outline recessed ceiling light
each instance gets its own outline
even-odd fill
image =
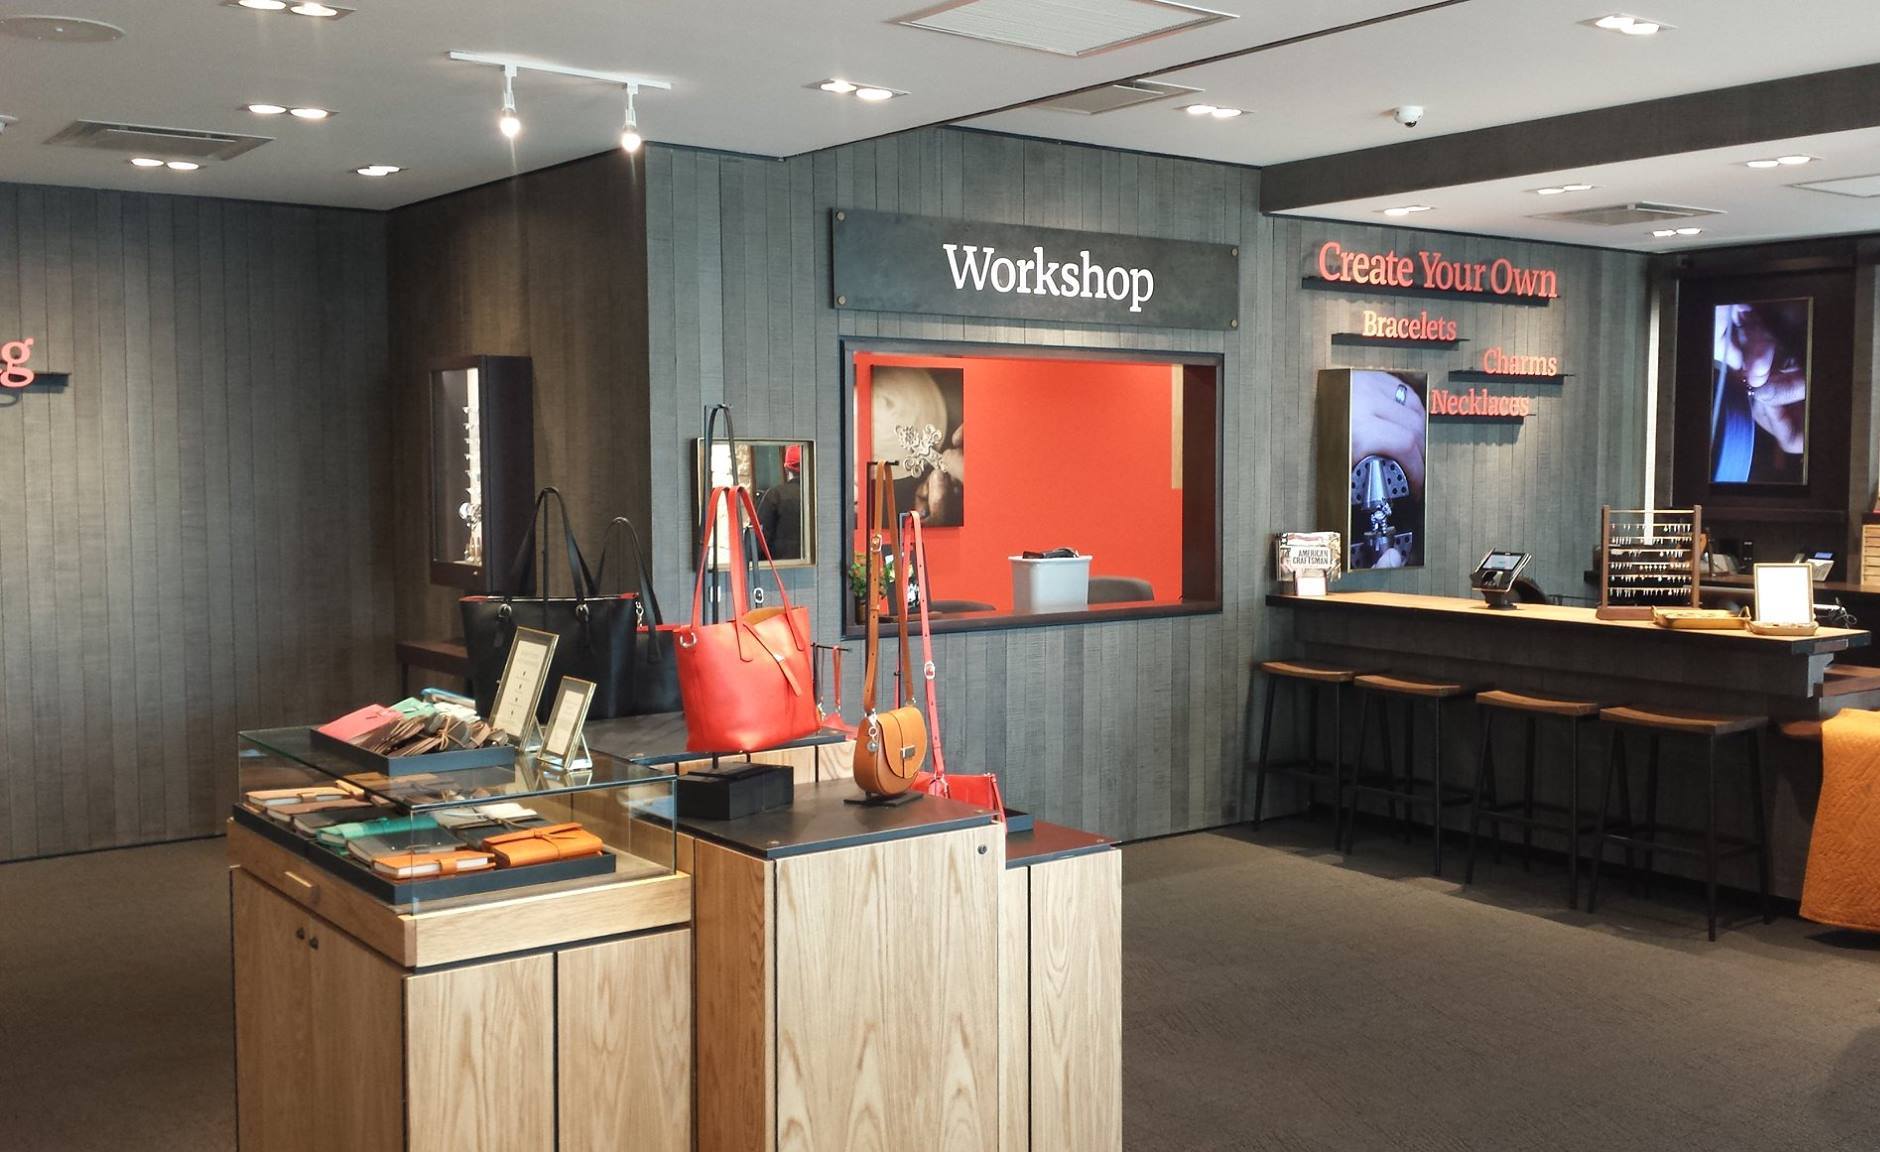
[[[1583,22],[1593,27],[1631,36],[1651,36],[1672,26],[1659,21],[1622,13],[1616,13]]]
[[[1701,227],[1687,226],[1685,227],[1655,229],[1649,234],[1655,238],[1687,237],[1699,235],[1704,231]]]
[[[1561,186],[1561,190],[1565,192],[1578,192],[1594,190],[1595,186],[1588,183],[1569,183]]]
[[[1812,161],[1815,157],[1799,154],[1792,154],[1777,157],[1776,161],[1779,165],[1788,166],[1794,166],[1806,164]]]
[[[1201,116],[1213,115],[1218,109],[1215,105],[1203,103],[1187,105],[1184,110],[1190,115]]]
[[[1238,117],[1244,113],[1243,109],[1228,107],[1216,107],[1211,114],[1214,119],[1230,119]]]
[[[237,0],[238,6],[259,11],[281,11],[288,7],[286,0]]]
[[[1533,190],[1536,194],[1544,196],[1551,196],[1561,194],[1567,190],[1563,187],[1547,187]]]
[[[1746,162],[1746,166],[1755,169],[1768,169],[1777,167],[1780,163],[1774,159],[1758,159]]]
[[[313,2],[305,2],[293,6],[291,10],[294,14],[311,17],[334,17],[340,15],[340,10],[321,3]]]
[[[908,94],[904,91],[891,88],[884,85],[850,81],[839,78],[833,78],[805,85],[834,95],[843,96],[852,95],[857,98],[869,102],[882,102]]]
[[[292,115],[297,118],[309,120],[322,120],[327,118],[332,114],[329,110],[316,107],[295,107],[290,110]]]
[[[288,108],[276,104],[254,103],[246,106],[247,110],[256,115],[271,116],[285,113]]]
[[[221,0],[222,6],[237,7],[265,13],[290,14],[316,18],[337,19],[351,14],[355,9],[307,0]]]
[[[1400,217],[1432,210],[1432,206],[1417,204],[1386,208],[1382,210],[1385,215],[1395,217]]]
[[[1812,162],[1818,158],[1809,155],[1801,154],[1790,154],[1771,158],[1761,158],[1745,162],[1745,166],[1755,169],[1770,169],[1782,166],[1799,166]]]
[[[134,157],[129,162],[134,166],[142,168],[152,168],[161,167],[165,164],[162,160],[149,157]]]
[[[856,91],[857,86],[845,80],[837,78],[828,80],[817,85],[822,91],[845,95]]]
[[[189,161],[174,160],[166,162],[166,167],[173,170],[180,171],[193,171],[200,168],[200,164]]]
[[[885,101],[893,98],[897,94],[892,90],[875,86],[864,86],[856,89],[855,93],[856,97],[864,101],[873,102]]]
[[[397,173],[403,170],[399,167],[392,165],[380,165],[376,164],[365,166],[355,169],[356,173],[362,176],[373,177],[381,177]]]
[[[1704,230],[1700,227],[1688,226],[1675,229],[1675,234],[1679,236],[1695,236],[1701,234]]]

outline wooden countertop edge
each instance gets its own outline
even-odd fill
[[[532,893],[526,890],[476,904],[415,913],[401,912],[231,820],[227,824],[228,861],[347,932],[404,968],[416,969],[686,924],[692,919],[692,876],[682,872],[610,883]]]
[[[1739,630],[1683,630],[1659,627],[1645,622],[1599,620],[1595,618],[1568,619],[1520,610],[1498,611],[1477,603],[1478,612],[1466,611],[1471,602],[1463,598],[1383,593],[1333,593],[1321,598],[1269,593],[1265,601],[1269,606],[1320,610],[1337,609],[1410,616],[1471,618],[1498,626],[1516,625],[1567,630],[1612,629],[1630,636],[1682,643],[1692,636],[1739,643],[1752,642],[1761,646],[1758,650],[1767,654],[1806,655],[1826,654],[1854,647],[1866,647],[1872,636],[1865,630],[1823,628],[1815,636],[1799,637],[1760,636]],[[1405,602],[1393,603],[1355,597],[1376,595],[1401,596]],[[1449,601],[1451,605],[1419,604],[1416,600]]]

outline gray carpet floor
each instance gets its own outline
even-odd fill
[[[1325,825],[1289,819],[1263,829],[1174,837],[1125,849],[1125,1121],[1128,1152],[1285,1151],[1880,1150],[1880,943],[1787,919],[1766,927],[1737,907],[1722,942],[1707,945],[1692,894],[1656,892],[1649,902],[1614,886],[1598,918],[1560,908],[1559,870],[1543,860],[1526,876],[1510,858],[1472,889],[1426,877],[1427,848],[1368,836],[1350,862],[1324,851]],[[96,1149],[207,1152],[234,1147],[226,893],[219,840],[0,866],[0,1150],[86,1152]]]

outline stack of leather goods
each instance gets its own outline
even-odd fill
[[[483,720],[466,721],[438,711],[428,716],[400,716],[354,738],[349,742],[365,750],[390,757],[416,756],[435,752],[456,751],[484,747],[490,744],[495,731]]]

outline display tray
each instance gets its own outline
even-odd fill
[[[461,875],[397,882],[381,877],[367,867],[334,852],[236,804],[232,812],[236,821],[388,904],[399,907],[419,901],[485,894],[555,882],[609,875],[617,870],[616,857],[610,850],[597,855],[518,868],[497,868]]]
[[[425,773],[438,773],[473,769],[514,766],[517,749],[506,745],[427,754],[418,756],[388,757],[327,735],[318,729],[309,727],[309,737],[313,746],[350,760],[366,769],[382,773],[390,778]]]

